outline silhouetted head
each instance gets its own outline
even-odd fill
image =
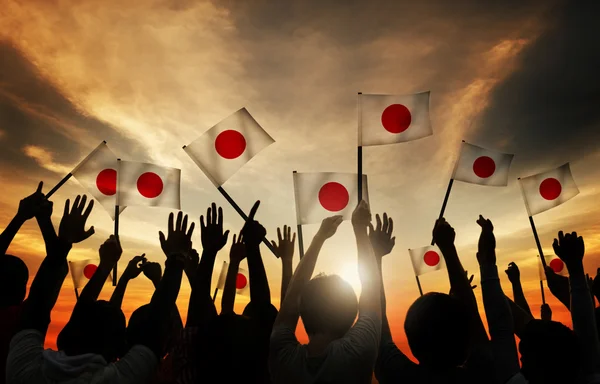
[[[149,303],[140,307],[133,312],[129,320],[127,327],[127,342],[130,347],[134,345],[142,344],[143,340],[147,340],[148,324],[151,319],[151,308]],[[179,315],[176,311],[173,311],[169,322],[165,326],[161,334],[162,344],[162,356],[165,356],[169,350],[176,336],[175,324],[179,320],[174,317]]]
[[[87,302],[80,300],[76,306],[69,321],[58,336],[57,341],[58,349],[63,351],[69,356],[73,356],[88,353],[95,353],[103,356],[107,362],[112,362],[126,353],[126,320],[122,311],[106,301]]]
[[[352,326],[356,318],[358,311],[358,303],[356,295],[351,285],[337,275],[318,275],[307,283],[301,294],[299,310],[302,321],[309,337],[318,334],[326,334],[336,338],[341,338]]]
[[[404,325],[406,336],[413,355],[419,360],[420,364],[434,370],[444,371],[463,365],[469,355],[470,343],[470,320],[465,305],[457,299],[442,293],[427,293],[416,300],[408,310]]]
[[[0,292],[3,292],[0,296],[0,308],[3,308],[21,304],[25,298],[26,294],[26,288],[29,275],[27,266],[22,260],[17,257],[10,255],[0,256]]]
[[[575,333],[563,324],[553,321],[544,321],[535,319],[529,322],[522,333],[519,348],[521,354],[522,370],[523,375],[527,378],[530,384],[573,383],[577,382],[580,374],[580,358],[578,342]]]

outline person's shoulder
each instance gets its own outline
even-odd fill
[[[30,344],[42,345],[44,341],[44,337],[40,331],[33,329],[25,329],[15,333],[10,342],[10,349],[12,349],[18,345],[25,343]]]
[[[528,382],[526,378],[519,372],[507,381],[506,384],[528,384]]]

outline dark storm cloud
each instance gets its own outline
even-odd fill
[[[600,142],[600,53],[597,46],[600,42],[600,2],[594,1],[568,2],[554,10],[552,26],[533,44],[524,49],[520,58],[520,67],[491,93],[490,105],[480,119],[479,141],[483,143],[506,142],[505,149],[518,154],[518,163],[523,169],[538,164],[548,165],[577,160],[597,150]]]

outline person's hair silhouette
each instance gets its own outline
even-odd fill
[[[29,274],[27,266],[20,258],[8,254],[0,257],[0,292],[3,292],[0,296],[0,307],[9,307],[21,304],[25,298],[27,285]]]

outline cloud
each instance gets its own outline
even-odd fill
[[[41,147],[33,145],[27,145],[23,148],[23,152],[29,157],[34,159],[40,166],[45,168],[53,172],[61,174],[66,174],[70,173],[72,169],[71,167],[56,163],[53,159],[54,155],[45,149]]]

